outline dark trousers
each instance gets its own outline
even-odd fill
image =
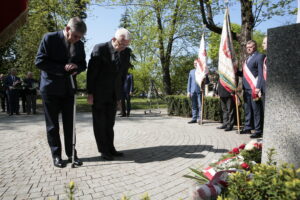
[[[251,94],[251,90],[244,90],[244,103],[245,119],[245,123],[244,130],[251,130],[256,129],[254,130],[258,133],[262,133],[262,126],[263,112],[263,108],[262,101],[261,100],[255,101],[254,102]]]
[[[22,109],[23,113],[26,113],[27,109],[26,111],[27,107],[27,102],[26,95],[24,90],[22,90],[21,92],[20,90],[20,94],[22,105]]]
[[[122,104],[122,112],[123,116],[124,114],[129,116],[130,115],[131,107],[131,96],[128,94],[124,94],[124,95],[121,102]]]
[[[74,96],[72,95],[61,96],[57,95],[48,95],[42,94],[42,97],[45,115],[48,144],[49,144],[53,158],[57,157],[61,157],[61,152],[62,150],[60,137],[59,132],[59,113],[63,114],[62,115],[62,119],[64,135],[65,152],[68,157],[72,157],[72,150],[73,128],[73,116]]]
[[[14,89],[10,90],[7,90],[8,104],[8,113],[11,114],[15,113],[19,113],[19,94],[18,90]]]
[[[28,94],[26,95],[26,99],[27,109],[26,107],[27,114],[30,114],[32,112],[34,115],[36,112],[36,101],[37,95],[33,94]]]
[[[115,123],[116,108],[116,104],[114,103],[103,103],[103,104],[95,106],[92,107],[93,123],[93,125],[94,133],[98,149],[99,152],[107,154],[114,153],[112,152],[116,151],[113,143],[114,141],[114,132],[113,128]]]
[[[0,93],[1,107],[3,112],[4,112],[8,109],[6,109],[7,101],[7,96],[5,91],[1,91]]]
[[[234,105],[233,97],[231,96],[229,97],[220,97],[221,107],[223,115],[223,126],[225,126],[229,128],[232,128],[234,125]]]

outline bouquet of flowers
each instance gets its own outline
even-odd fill
[[[256,164],[261,162],[262,143],[253,140],[246,144],[242,144],[238,147],[234,148],[226,154],[221,157],[218,161],[214,162],[208,167],[200,171],[195,169],[191,169],[196,176],[190,176],[186,175],[183,177],[192,178],[202,185],[199,185],[192,193],[193,199],[197,200],[216,199],[219,194],[221,194],[222,190],[228,186],[227,179],[231,172],[232,173],[243,170],[250,170],[252,166]]]

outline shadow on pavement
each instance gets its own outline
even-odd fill
[[[201,154],[201,152],[206,151],[216,153],[223,153],[228,152],[228,149],[214,149],[212,145],[183,145],[179,146],[162,146],[134,149],[121,151],[124,153],[124,157],[115,157],[115,161],[132,161],[138,163],[145,163],[159,161],[164,161],[179,157],[195,159],[200,158],[204,158],[208,152],[205,152],[205,154]],[[100,153],[99,156],[86,158],[81,158],[83,162],[89,162],[104,161],[100,157]]]

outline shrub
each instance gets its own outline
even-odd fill
[[[233,200],[237,199],[242,200],[267,200],[271,199],[290,200],[296,200],[300,199],[300,169],[296,170],[293,166],[283,165],[279,168],[274,165],[259,164],[254,166],[251,171],[244,171],[235,173],[230,176],[228,182],[229,184],[228,189],[223,196],[218,198],[218,200]]]
[[[166,98],[168,109],[168,115],[180,116],[185,117],[191,117],[191,102],[190,98],[187,97],[182,95],[168,95],[170,96],[166,96]],[[222,113],[220,105],[220,99],[217,97],[204,97],[204,102],[203,119],[211,120],[216,121],[222,121]],[[244,112],[242,107],[241,105],[239,109],[240,113],[240,117],[242,123],[244,120]]]

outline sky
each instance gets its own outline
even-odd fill
[[[125,7],[116,7],[114,8],[102,7],[94,5],[89,8],[88,15],[86,22],[88,29],[86,37],[87,40],[86,47],[87,60],[89,60],[90,54],[95,44],[106,42],[110,40],[114,35],[115,32],[118,28],[120,21],[121,16],[125,11]],[[267,32],[267,29],[276,27],[284,25],[289,21],[294,23],[296,23],[296,16],[291,17],[284,16],[286,17],[274,17],[268,21],[262,22],[258,27],[257,25],[256,30],[259,30],[265,33]],[[237,6],[229,7],[230,11],[230,19],[232,23],[240,24],[241,20],[240,7]],[[222,23],[224,15],[219,15],[214,18],[216,23]],[[294,6],[297,7],[296,0],[295,1]]]

